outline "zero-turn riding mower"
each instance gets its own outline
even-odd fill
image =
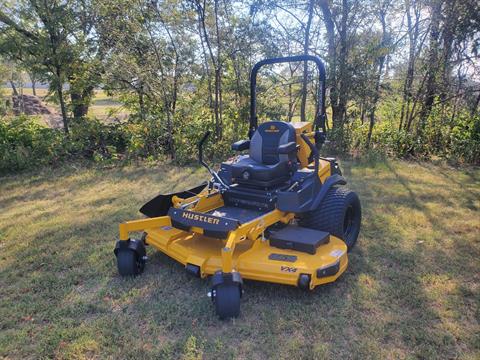
[[[114,251],[117,258],[118,271],[122,276],[137,275],[143,271],[146,259],[145,245],[151,245],[184,265],[187,272],[202,279],[212,274],[210,295],[220,319],[239,316],[243,279],[249,279],[291,285],[304,289],[312,289],[319,285],[335,281],[346,269],[348,264],[347,251],[353,247],[359,234],[361,219],[361,205],[357,195],[343,186],[346,182],[335,159],[319,157],[319,151],[326,138],[325,119],[325,70],[322,61],[317,57],[305,55],[262,60],[254,66],[251,73],[251,95],[249,139],[233,143],[232,150],[240,152],[248,150],[248,155],[240,155],[222,164],[218,173],[203,161],[203,145],[209,135],[208,131],[199,143],[199,161],[209,172],[212,178],[200,186],[180,192],[158,196],[145,204],[139,211],[149,218],[121,223],[119,228],[120,236]],[[314,61],[319,69],[319,96],[314,123],[270,121],[258,125],[256,113],[256,74],[263,65],[299,61]],[[129,239],[129,232],[144,231],[142,240]]]

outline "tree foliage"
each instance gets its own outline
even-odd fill
[[[474,0],[370,0],[327,0],[309,1],[287,0],[121,0],[53,1],[20,0],[0,5],[0,48],[5,59],[16,63],[41,81],[48,83],[62,110],[65,130],[85,117],[95,88],[100,86],[110,93],[119,96],[131,113],[125,129],[136,129],[128,141],[138,142],[139,155],[166,154],[178,160],[192,158],[192,147],[207,128],[214,130],[216,141],[212,147],[218,155],[228,153],[230,141],[246,135],[249,103],[249,71],[255,62],[269,56],[312,54],[322,57],[327,65],[329,128],[333,147],[341,152],[380,151],[397,156],[442,156],[475,163],[479,163],[480,37],[480,4]],[[312,120],[319,84],[315,70],[306,64],[287,64],[263,69],[258,84],[258,110],[260,119]]]

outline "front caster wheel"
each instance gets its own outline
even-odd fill
[[[145,261],[139,258],[138,254],[134,251],[130,249],[123,249],[117,252],[117,265],[120,276],[134,276],[138,275],[142,273],[144,269]]]
[[[243,282],[239,272],[224,273],[221,271],[217,271],[212,278],[211,296],[215,306],[216,313],[220,319],[226,319],[238,317],[240,312],[240,300],[243,291],[242,288]]]
[[[117,259],[117,265],[120,276],[135,276],[140,274],[144,271],[145,263],[147,258],[146,253],[144,241],[140,241],[133,239],[127,240],[118,240],[115,246],[114,253]]]
[[[229,284],[222,284],[218,285],[214,291],[214,300],[216,312],[220,319],[224,319],[235,318],[239,316],[240,310],[240,305],[241,289],[239,285],[235,283]]]
[[[299,288],[305,291],[311,290],[310,289],[311,276],[307,274],[301,274],[299,277],[297,284]]]

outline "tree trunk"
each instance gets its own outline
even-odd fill
[[[32,94],[35,96],[37,96],[36,91],[36,81],[32,78],[31,77],[32,90]]]
[[[213,109],[212,83],[211,78],[210,68],[208,62],[208,58],[205,47],[204,42],[202,26],[202,22],[199,14],[199,32],[200,42],[204,59],[204,68],[207,79],[208,91],[208,102],[210,109]]]
[[[450,60],[452,56],[452,47],[454,39],[458,16],[455,12],[456,8],[456,0],[446,1],[446,12],[445,17],[448,21],[443,21],[442,37],[443,45],[440,67],[441,74],[440,78],[441,80],[439,97],[443,108],[446,104],[446,100],[449,94],[451,75],[452,69],[450,64]]]
[[[334,122],[336,121],[342,132],[343,130],[343,126],[346,115],[346,107],[348,99],[348,87],[349,79],[347,79],[347,58],[348,52],[347,33],[349,10],[350,10],[348,0],[342,0],[342,12],[341,27],[339,33],[340,39],[339,66],[339,73],[337,80],[339,83],[339,92],[338,105],[336,110],[336,114],[334,114]]]
[[[64,130],[66,134],[69,134],[69,127],[67,113],[65,102],[64,100],[63,89],[62,75],[60,66],[56,65],[55,68],[57,93],[60,105]]]
[[[378,70],[373,100],[371,106],[369,117],[369,128],[367,137],[366,148],[369,149],[371,141],[371,138],[375,122],[375,114],[377,106],[378,101],[380,96],[380,89],[381,79],[386,58],[386,54],[384,50],[386,43],[387,39],[386,22],[386,13],[387,9],[386,7],[380,10],[380,20],[382,27],[382,37],[380,47],[381,54],[378,58]]]
[[[88,114],[89,107],[93,92],[93,87],[89,87],[80,91],[76,91],[73,89],[71,89],[70,94],[71,103],[73,116],[76,120],[84,117]]]
[[[221,53],[221,41],[219,27],[219,19],[218,14],[219,6],[218,4],[219,0],[214,0],[215,27],[216,35],[217,46],[217,50],[215,68],[215,108],[216,130],[216,135],[218,139],[222,139],[223,128],[223,124],[222,117],[223,109],[222,86],[222,79],[221,75],[222,70]]]
[[[293,100],[292,85],[290,82],[288,85],[288,96],[289,102],[287,120],[289,122],[291,122],[293,117]]]
[[[63,92],[63,88],[62,84],[58,84],[60,85],[57,85],[57,92],[60,104],[61,111],[64,128],[65,133],[69,134],[69,127],[65,102]]]
[[[428,64],[426,84],[426,90],[424,104],[420,114],[420,124],[417,133],[417,138],[420,138],[423,134],[424,128],[433,106],[434,100],[438,91],[436,77],[437,79],[438,65],[438,55],[440,28],[439,29],[440,24],[442,1],[433,1],[430,7],[431,14],[430,35],[430,44],[428,60]]]
[[[410,132],[411,126],[413,122],[413,120],[417,115],[415,112],[416,107],[420,100],[427,77],[427,74],[425,74],[422,79],[415,96],[412,100],[413,100],[413,104],[407,120],[406,126],[405,128],[407,132]]]
[[[308,72],[308,62],[306,61],[304,62],[303,77],[302,89],[301,112],[301,121],[304,122],[306,121],[306,104],[307,94]],[[308,18],[306,28],[305,27],[304,45],[303,49],[304,55],[308,55],[309,46],[310,40],[310,30],[313,16],[313,12],[314,0],[310,0],[308,7]]]
[[[140,87],[137,91],[138,97],[139,111],[140,119],[143,121],[145,121],[145,108],[144,93],[143,89],[140,85]]]
[[[364,99],[362,99],[361,106],[361,113],[360,118],[362,126],[363,125],[365,121],[366,109],[366,100]]]
[[[337,60],[335,42],[335,26],[330,8],[327,0],[319,0],[319,5],[322,11],[324,24],[326,29],[328,42],[328,58],[329,66],[328,79],[330,90],[330,101],[332,108],[332,113],[337,114],[338,90],[336,79],[336,66]],[[336,120],[338,116],[332,116],[333,123],[332,127],[336,129],[339,125]]]
[[[461,67],[459,67],[457,71],[457,83],[456,92],[454,97],[453,104],[452,113],[450,119],[450,128],[451,130],[454,126],[454,121],[457,113],[458,99],[460,95],[462,87],[462,80]]]
[[[215,0],[214,6],[215,18],[215,26],[217,34],[217,58],[214,56],[209,36],[206,29],[205,18],[205,10],[197,0],[197,12],[200,24],[211,60],[214,68],[214,89],[215,93],[213,106],[215,123],[215,133],[217,138],[221,138],[222,133],[221,114],[222,101],[221,90],[221,76],[220,53],[220,42],[218,22],[218,0]]]
[[[173,161],[176,157],[175,148],[173,134],[173,115],[168,109],[167,112],[167,130],[168,136],[167,151],[170,155]]]
[[[474,104],[472,105],[470,113],[472,118],[475,114],[476,113],[478,108],[480,104],[480,90],[479,93]]]
[[[13,80],[9,80],[10,84],[11,84],[12,90],[14,96],[19,96],[18,90],[17,89]]]
[[[402,128],[405,120],[405,125],[409,118],[410,107],[412,96],[412,88],[414,75],[415,63],[415,56],[419,31],[419,12],[415,9],[415,24],[412,23],[411,10],[412,3],[415,7],[415,0],[411,3],[409,0],[405,1],[406,10],[409,41],[409,56],[407,68],[407,72],[404,83],[403,92],[403,96],[399,128],[399,132]]]

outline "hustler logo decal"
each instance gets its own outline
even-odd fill
[[[275,125],[271,125],[270,128],[265,130],[265,132],[271,133],[275,133],[279,132],[279,128],[278,130],[277,127]]]
[[[199,221],[215,225],[219,224],[220,220],[218,219],[202,215],[187,212],[183,212],[182,215],[182,217],[190,220]]]

